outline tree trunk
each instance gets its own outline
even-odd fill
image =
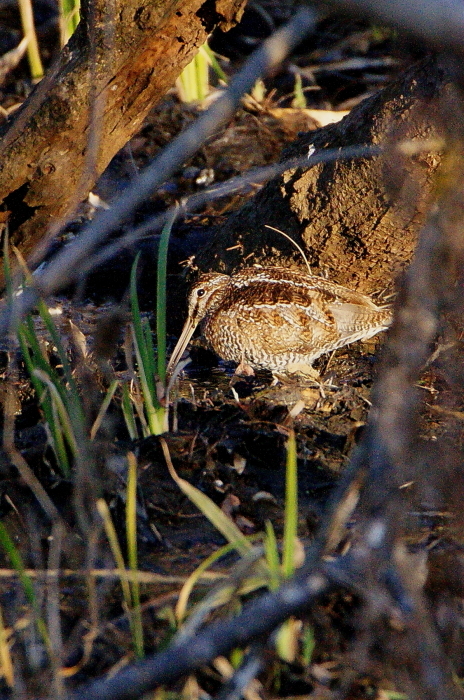
[[[300,169],[289,171],[267,184],[252,200],[230,217],[206,250],[198,255],[196,261],[201,269],[218,269],[230,271],[244,263],[289,264],[300,256],[285,238],[266,229],[264,224],[269,224],[291,235],[306,251],[314,273],[327,275],[330,279],[354,289],[371,293],[390,286],[393,278],[411,259],[417,235],[431,201],[433,177],[440,159],[436,146],[409,156],[403,155],[397,147],[400,141],[438,138],[443,131],[440,125],[441,108],[452,92],[445,66],[432,56],[415,65],[386,88],[360,104],[341,122],[304,135],[284,153],[284,157],[303,157],[311,145],[316,150],[361,145],[382,144],[386,149],[382,156],[320,164],[307,170]]]
[[[84,198],[116,152],[134,135],[150,109],[172,86],[183,68],[193,57],[215,26],[230,27],[240,19],[245,0],[112,0],[88,0],[82,3],[82,17],[79,27],[49,72],[0,134],[0,200],[3,204],[2,221],[9,220],[10,240],[27,255],[50,226],[68,216],[79,201]]]

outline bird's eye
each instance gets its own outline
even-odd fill
[[[199,298],[203,297],[205,293],[205,289],[201,288],[197,290],[197,297]]]

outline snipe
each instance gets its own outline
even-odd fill
[[[192,288],[189,296],[187,320],[168,364],[169,374],[175,368],[199,323],[202,327],[202,333],[208,344],[222,359],[275,372],[286,372],[310,365],[321,355],[355,341],[367,339],[387,328],[391,320],[391,310],[378,306],[368,297],[318,277],[279,267],[245,268],[231,276],[217,273],[202,274]]]

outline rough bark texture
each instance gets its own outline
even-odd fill
[[[326,275],[331,279],[352,288],[371,293],[390,286],[392,279],[411,259],[417,235],[433,196],[433,175],[440,160],[437,150],[404,157],[395,146],[398,141],[436,138],[441,134],[440,117],[442,103],[450,98],[452,90],[445,68],[436,58],[431,57],[414,66],[388,87],[362,103],[340,122],[304,135],[285,152],[284,157],[303,156],[312,144],[315,150],[359,145],[380,144],[388,146],[381,157],[321,164],[308,170],[293,170],[267,184],[255,197],[231,217],[206,250],[199,254],[196,261],[201,269],[217,269],[230,271],[246,262],[289,264],[290,259],[301,259],[284,237],[268,231],[264,224],[270,224],[290,234],[306,250],[314,273]]]
[[[0,200],[3,204],[2,222],[8,218],[11,240],[27,255],[50,225],[67,216],[80,199],[84,197],[114,155],[136,132],[150,108],[163,96],[215,26],[230,27],[240,18],[246,0],[95,0],[87,0],[82,6],[82,22],[52,68],[14,118],[0,133]]]

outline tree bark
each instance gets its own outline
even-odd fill
[[[48,73],[14,117],[0,132],[0,200],[3,204],[2,221],[9,221],[10,239],[25,255],[29,254],[51,224],[56,224],[70,214],[77,203],[84,198],[116,152],[134,135],[151,107],[168,91],[183,68],[193,57],[215,26],[227,29],[240,19],[246,0],[88,0],[82,3],[82,18],[77,30]]]
[[[267,184],[255,197],[229,218],[207,248],[198,255],[196,261],[200,268],[231,271],[244,263],[281,264],[302,263],[300,256],[285,238],[266,229],[267,223],[289,234],[305,249],[314,272],[351,288],[370,293],[391,286],[392,278],[411,260],[417,236],[433,197],[433,176],[440,161],[440,154],[436,147],[408,156],[397,149],[398,142],[439,139],[444,131],[440,125],[443,105],[453,94],[446,66],[433,56],[413,66],[383,90],[362,102],[341,122],[304,135],[285,152],[283,157],[302,157],[312,145],[316,151],[358,145],[382,144],[386,150],[380,157],[338,161],[318,165],[308,170],[300,169],[289,171]]]

